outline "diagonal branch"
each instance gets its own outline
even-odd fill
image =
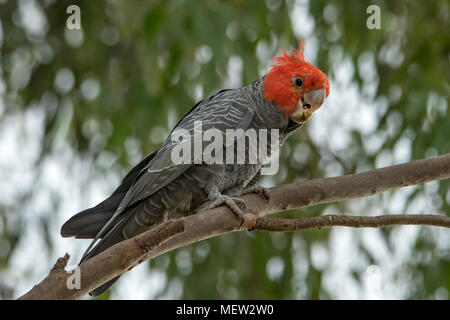
[[[80,284],[80,288],[74,288],[70,289],[68,284],[71,280],[71,274],[64,270],[70,257],[67,253],[63,258],[59,258],[47,277],[40,283],[19,299],[24,300],[44,299],[48,300],[53,299],[75,299],[80,298],[93,289],[101,285],[111,279],[131,269],[137,261],[143,257],[148,251],[173,237],[175,235],[184,231],[184,224],[182,220],[168,222],[152,229],[151,232],[145,232],[135,237],[121,242],[115,245],[93,258],[86,261],[79,265]]]
[[[392,189],[450,178],[450,154],[439,156],[361,173],[337,177],[317,179],[270,188],[271,196],[270,201],[265,201],[257,195],[246,195],[242,197],[246,202],[245,223],[241,226],[227,207],[220,207],[176,220],[184,225],[184,231],[175,228],[163,238],[158,230],[167,226],[167,224],[153,228],[138,236],[115,245],[80,265],[82,281],[82,289],[67,295],[65,276],[51,274],[21,299],[70,299],[79,298],[102,283],[126,271],[145,260],[156,257],[166,252],[212,237],[235,231],[261,229],[267,224],[265,231],[278,222],[278,228],[283,228],[284,220],[261,218],[269,214],[292,209],[326,203],[370,196]],[[356,227],[399,224],[423,224],[448,226],[448,217],[434,216],[402,215],[398,216],[366,217],[349,217],[333,216],[305,219],[300,223],[295,219],[292,224],[299,226],[303,223],[303,228],[318,228],[337,225],[346,225]],[[145,250],[135,255],[126,254],[134,247],[136,238],[147,239]],[[97,277],[88,276],[96,273]]]

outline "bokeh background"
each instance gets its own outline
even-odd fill
[[[64,221],[77,212],[98,203],[115,189],[129,169],[147,154],[160,146],[174,124],[197,101],[220,89],[247,85],[267,72],[273,56],[298,44],[299,37],[304,38],[306,59],[321,68],[330,78],[331,92],[326,103],[299,133],[291,137],[282,150],[280,169],[277,175],[263,178],[262,184],[268,186],[308,179],[354,173],[450,152],[450,117],[448,108],[450,68],[449,1],[308,1],[304,0],[106,1],[0,0],[0,299],[16,298],[44,278],[57,258],[68,252],[73,256],[68,264],[76,265],[89,240],[62,239],[58,233]],[[351,229],[342,227],[293,233],[234,233],[176,250],[141,265],[126,275],[100,299],[238,299],[448,299],[450,287],[450,231],[435,227],[404,226],[379,229]],[[401,189],[364,199],[312,207],[280,214],[286,218],[338,213],[359,215],[439,213],[450,215],[449,180]],[[372,3],[381,8],[381,30],[369,30],[366,26],[367,8]],[[68,30],[66,8],[75,3],[81,8],[81,30]]]

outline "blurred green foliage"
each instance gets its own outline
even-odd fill
[[[5,106],[0,121],[8,114],[22,111],[46,100],[45,131],[40,152],[40,161],[63,139],[81,156],[93,160],[98,171],[116,170],[121,176],[144,155],[158,148],[173,125],[198,100],[230,84],[230,60],[241,62],[242,72],[241,84],[246,85],[261,76],[268,67],[271,57],[297,44],[299,35],[310,41],[305,43],[306,51],[316,46],[316,63],[332,80],[331,91],[336,90],[337,65],[346,61],[354,68],[348,75],[360,94],[380,109],[375,130],[367,134],[351,129],[347,148],[336,151],[325,144],[314,143],[311,130],[304,129],[289,140],[282,153],[280,175],[264,181],[277,184],[325,176],[329,166],[335,166],[342,175],[376,167],[381,155],[391,154],[399,141],[405,137],[410,141],[411,160],[450,152],[450,124],[448,108],[450,65],[449,2],[444,0],[426,2],[414,1],[288,1],[277,0],[223,1],[80,1],[82,31],[66,30],[66,9],[73,1],[42,1],[35,2],[45,15],[43,29],[28,29],[20,21],[19,7],[26,1],[0,1],[0,16],[3,38],[0,45],[2,75],[5,82]],[[299,234],[235,233],[177,250],[149,262],[151,270],[159,269],[167,274],[168,281],[160,296],[164,296],[174,278],[183,281],[182,299],[239,298],[255,299],[330,298],[335,297],[324,285],[323,274],[327,267],[318,270],[311,262],[311,253],[317,245],[329,249],[330,230],[314,230]],[[433,229],[421,228],[411,260],[400,272],[410,273],[411,287],[405,298],[435,298],[436,289],[450,291],[450,262],[448,252],[443,257],[435,254],[424,263],[419,257],[427,252],[434,252]],[[366,7],[376,3],[381,9],[381,30],[366,29]],[[303,215],[320,215],[327,209],[342,213],[365,214],[351,211],[346,202],[301,210]],[[448,181],[442,181],[435,192],[440,201],[436,208],[450,216]],[[10,242],[9,253],[0,259],[0,268],[6,268],[20,235],[3,231],[1,236]],[[303,21],[295,21],[299,10],[308,18],[312,29],[294,33],[295,27],[302,30]],[[381,145],[368,153],[367,148],[372,136],[382,137]],[[418,187],[409,196],[408,202],[424,195],[424,187]],[[302,260],[306,263],[304,278],[301,282],[296,275]],[[376,259],[358,242],[363,256],[372,264]],[[280,275],[269,278],[268,269],[283,266]],[[345,111],[347,101],[338,101],[332,108]],[[381,231],[388,244],[391,228]],[[367,72],[364,61],[373,61],[373,68]],[[100,163],[107,156],[114,159],[110,165]],[[301,161],[296,160],[294,152],[305,154]],[[361,282],[358,271],[355,267],[355,281]],[[378,205],[368,200],[364,208]],[[287,212],[282,216],[295,216],[299,212]],[[374,92],[365,89],[373,81]],[[379,214],[389,212],[381,205]],[[56,230],[43,230],[43,235]],[[369,71],[375,74],[368,80]]]

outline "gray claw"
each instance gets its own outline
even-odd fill
[[[242,226],[244,222],[244,213],[242,209],[239,207],[245,208],[245,201],[239,198],[233,198],[226,195],[220,195],[213,201],[208,205],[209,210],[210,209],[218,207],[222,205],[226,205],[233,213],[240,222],[240,226]]]
[[[253,186],[243,190],[243,191],[242,195],[254,193],[263,196],[268,202],[271,198],[271,194],[268,188],[267,188],[260,186],[256,185],[258,186]]]

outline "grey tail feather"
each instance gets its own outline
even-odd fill
[[[134,210],[130,210],[127,215],[117,222],[108,232],[85,256],[80,262],[80,263],[93,257],[119,242],[126,240],[122,233],[123,226],[128,220]],[[118,279],[119,279],[120,275],[97,288],[88,293],[92,296],[97,296],[101,294],[111,287]]]
[[[118,276],[114,278],[105,283],[99,287],[89,292],[89,295],[94,296],[98,296],[102,294],[112,286],[120,277],[121,276]]]
[[[108,198],[96,206],[85,210],[78,213],[64,223],[61,229],[61,235],[64,237],[69,237],[74,236],[77,238],[94,238],[106,223],[112,218],[128,189],[125,188],[127,179],[126,178],[120,187]]]
[[[79,238],[94,238],[106,223],[108,222],[115,212],[115,208],[112,210],[100,211],[95,207],[83,211],[74,216],[63,225],[61,231],[61,235],[65,237],[72,236]],[[120,229],[116,228],[122,223],[119,223],[109,231],[100,241],[80,262],[80,263],[91,258],[117,243],[124,240]],[[96,296],[100,295],[108,289],[118,280],[120,276],[118,276],[88,293],[92,296]]]
[[[111,196],[96,206],[80,212],[68,220],[61,228],[61,235],[64,237],[69,237],[74,236],[77,238],[94,238],[102,228],[110,219],[113,216],[126,194],[133,184],[138,175],[153,158],[157,151],[156,151],[148,155],[127,174],[119,187],[115,190]]]
[[[110,234],[109,234],[103,239],[98,243],[98,245],[93,248],[88,254],[80,263],[93,257],[98,254],[117,243],[124,240],[124,238],[119,230],[115,232]],[[88,293],[92,296],[99,296],[107,290],[118,280],[120,276],[117,276]]]
[[[61,235],[64,237],[73,237],[84,239],[94,238],[105,224],[108,222],[115,212],[115,208],[100,208],[96,207],[87,209],[77,214],[64,223],[61,229]]]

